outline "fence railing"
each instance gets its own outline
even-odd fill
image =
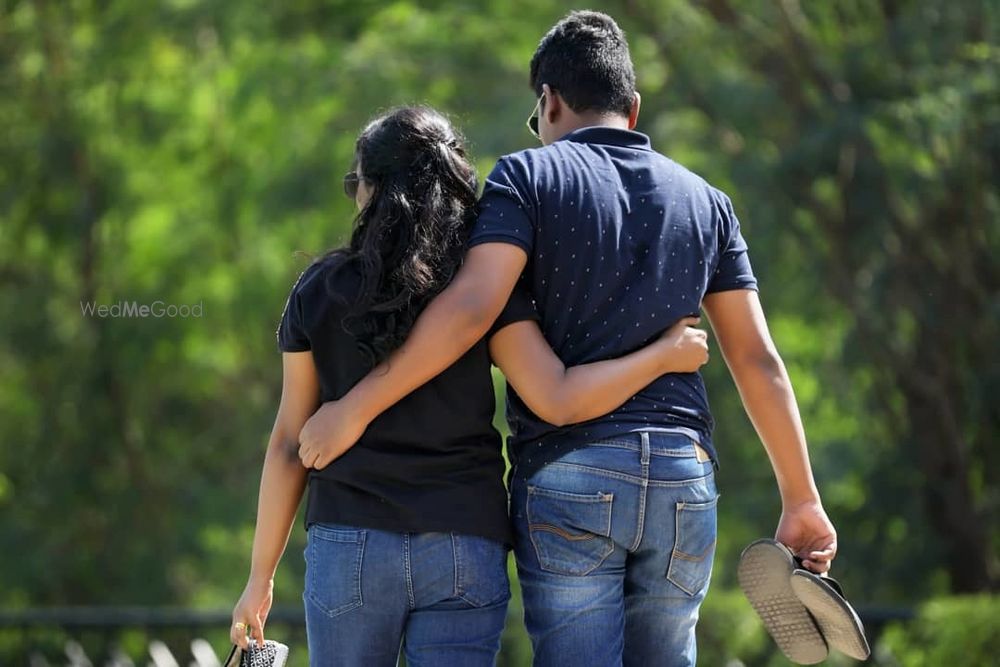
[[[201,610],[177,607],[132,607],[78,606],[0,610],[0,664],[25,665],[40,667],[71,665],[75,667],[146,667],[218,667],[228,653],[231,610]],[[266,636],[297,647],[306,645],[304,612],[300,606],[274,606],[269,614],[265,631]],[[299,658],[304,658],[305,651],[299,651]],[[141,655],[142,662],[136,663],[135,658]],[[291,664],[300,664],[302,660],[293,660]]]
[[[51,667],[65,665],[76,667],[136,667],[135,656],[143,655],[139,667],[219,667],[230,646],[228,638],[231,610],[203,610],[175,607],[85,607],[79,606],[0,610],[0,664],[25,665],[32,667]],[[274,606],[268,617],[265,635],[296,647],[306,647],[304,611],[300,606]],[[915,614],[912,609],[896,607],[865,607],[858,610],[872,644],[890,622],[912,620]],[[305,664],[306,650],[293,651],[292,664]]]

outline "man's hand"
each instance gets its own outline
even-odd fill
[[[692,373],[698,371],[709,359],[707,332],[701,329],[694,328],[701,322],[699,317],[685,317],[680,320],[670,327],[655,343],[660,354],[664,373]]]
[[[345,401],[331,401],[323,404],[306,422],[299,434],[299,457],[306,468],[321,469],[343,454],[359,440],[369,424],[358,418],[357,412],[349,409]]]
[[[787,546],[795,555],[802,559],[804,567],[814,572],[821,574],[828,572],[837,551],[837,539],[836,532],[819,501],[809,501],[791,507],[787,507],[783,510],[775,536],[776,540]]]

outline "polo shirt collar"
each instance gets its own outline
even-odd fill
[[[590,143],[619,146],[647,150],[652,150],[649,137],[642,133],[634,131],[605,126],[591,126],[578,129],[566,134],[557,141],[571,141],[579,143]]]

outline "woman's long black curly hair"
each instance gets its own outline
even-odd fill
[[[327,291],[349,307],[342,323],[372,366],[381,362],[405,340],[423,307],[450,282],[462,260],[469,231],[475,219],[477,187],[476,171],[465,156],[464,141],[444,115],[427,106],[409,106],[394,109],[372,120],[357,138],[354,161],[372,195],[356,218],[349,246],[329,252],[324,259],[334,264],[327,276]],[[361,276],[358,291],[345,295],[338,274],[350,266]]]

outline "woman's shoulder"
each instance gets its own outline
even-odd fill
[[[358,290],[359,274],[351,261],[345,261],[345,257],[342,253],[335,251],[315,258],[301,273],[292,289],[293,292],[301,302],[314,303],[318,300],[326,301],[331,300],[349,299],[352,293]]]

